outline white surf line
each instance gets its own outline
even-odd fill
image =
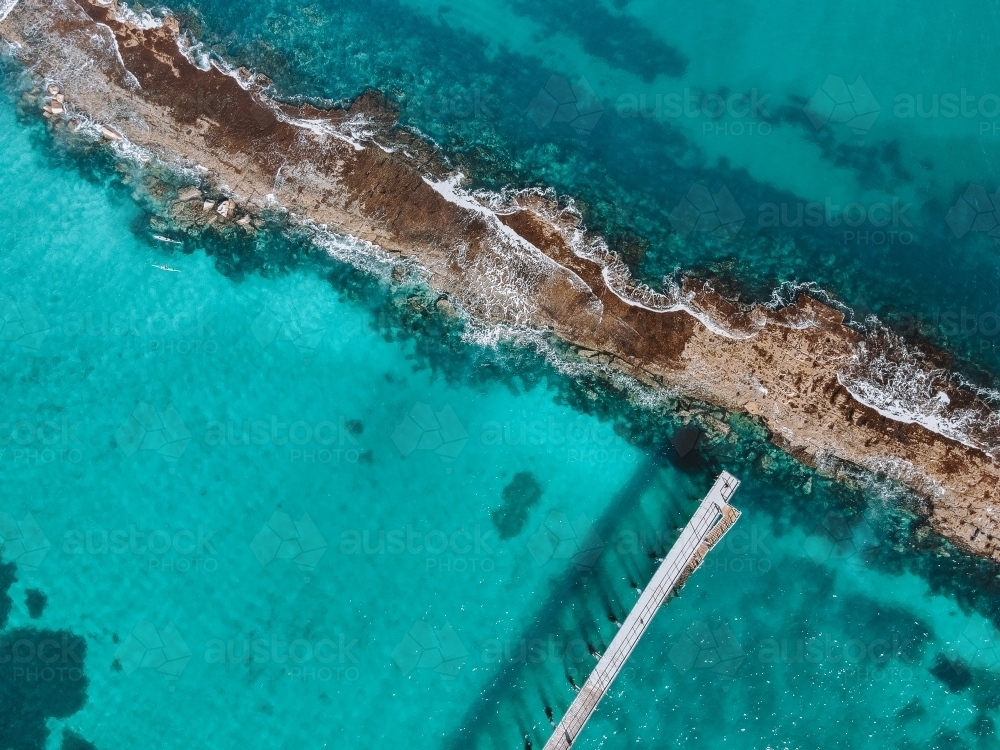
[[[3,22],[18,4],[19,0],[0,0],[0,22]]]
[[[842,373],[837,372],[838,383],[845,388],[854,400],[863,405],[876,411],[879,415],[896,422],[907,424],[917,424],[935,434],[955,441],[968,447],[992,455],[990,449],[968,435],[965,429],[973,420],[975,415],[959,412],[955,415],[955,419],[949,419],[943,408],[946,402],[939,401],[940,407],[929,414],[920,412],[918,405],[905,403],[900,397],[875,384],[858,380],[848,380]],[[947,397],[942,391],[941,396]]]
[[[595,257],[594,251],[586,252],[571,241],[571,247],[576,254],[601,265],[603,279],[609,290],[627,305],[656,313],[669,312],[687,312],[714,334],[734,340],[754,338],[759,331],[739,332],[725,329],[708,314],[696,308],[680,293],[670,303],[670,297],[644,286],[636,290],[664,299],[664,307],[652,307],[634,298],[623,288],[632,285],[630,276],[623,279],[621,269],[616,268],[604,257]],[[897,422],[918,424],[931,432],[992,455],[990,449],[970,437],[962,428],[968,423],[969,415],[961,414],[957,424],[937,414],[924,414],[890,397],[891,404],[879,406],[870,386],[859,389],[858,384],[847,382],[839,372],[838,380],[858,403],[873,409],[883,416]],[[562,266],[499,220],[497,213],[457,189],[463,176],[459,174],[446,181],[433,181],[424,176],[424,181],[448,201],[488,217],[493,227],[547,265],[558,267],[567,272],[574,286],[589,288],[577,274]],[[364,150],[365,146],[357,139],[345,134],[328,120],[311,120],[289,117],[269,99],[262,97],[262,102],[269,105],[279,119],[298,128],[345,141],[356,150]],[[120,155],[146,164],[151,156],[148,151],[123,138],[124,143],[111,145]],[[125,20],[142,28],[153,28],[163,24],[147,13],[140,17],[134,14]],[[18,4],[20,0],[0,0],[0,22],[4,21]],[[183,55],[200,68],[191,57],[183,35],[178,35],[178,46]],[[243,89],[247,87],[235,70],[227,70],[216,65],[217,69],[236,80]],[[124,63],[112,31],[114,51],[124,70],[131,75]],[[365,125],[349,121],[348,125]],[[110,32],[110,27],[98,23]],[[373,141],[374,145],[388,149]]]
[[[533,260],[537,261],[549,270],[560,269],[566,273],[575,291],[589,291],[592,296],[594,291],[575,272],[561,265],[533,244],[502,222],[495,211],[483,205],[472,196],[459,188],[458,185],[465,175],[458,173],[443,181],[435,181],[423,175],[423,181],[449,202],[479,214],[486,218],[491,227],[530,255]]]

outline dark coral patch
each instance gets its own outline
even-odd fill
[[[16,563],[0,563],[0,628],[6,626],[13,603],[8,591],[11,585],[17,581],[16,572]]]
[[[943,654],[938,654],[930,672],[942,682],[949,692],[956,693],[961,692],[972,685],[972,676],[967,665],[960,659],[950,659]]]
[[[25,602],[29,615],[33,619],[37,619],[41,617],[47,604],[48,600],[47,595],[39,589],[28,589],[26,592]]]
[[[531,472],[520,472],[515,475],[510,483],[503,489],[501,506],[492,513],[492,521],[497,528],[501,539],[509,539],[518,535],[522,530],[527,520],[530,509],[539,502],[544,489]]]
[[[61,750],[97,750],[96,746],[78,734],[64,727],[62,735],[62,739]]]
[[[43,750],[49,733],[47,722],[50,718],[65,719],[81,709],[86,704],[88,680],[84,673],[84,663],[87,647],[84,639],[67,631],[24,628],[15,628],[0,635],[0,746],[6,750]]]

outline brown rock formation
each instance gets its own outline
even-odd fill
[[[603,353],[611,366],[655,387],[666,387],[731,410],[744,410],[762,419],[778,444],[805,462],[838,459],[886,474],[931,499],[931,521],[940,533],[976,553],[1000,560],[1000,528],[995,511],[1000,467],[990,454],[998,436],[993,415],[970,395],[948,386],[915,411],[927,418],[913,420],[902,410],[876,410],[870,393],[856,381],[875,345],[847,326],[839,312],[806,296],[781,310],[736,308],[709,290],[692,288],[663,294],[634,285],[597,237],[587,235],[572,216],[538,195],[522,194],[499,206],[488,206],[456,191],[424,143],[392,127],[393,117],[373,95],[360,98],[350,109],[328,111],[274,104],[261,93],[261,82],[246,73],[199,69],[180,51],[175,20],[168,17],[158,27],[126,20],[117,4],[89,0],[20,0],[0,24],[0,34],[27,68],[63,93],[65,113],[46,112],[51,120],[73,121],[115,145],[134,144],[166,162],[207,168],[208,180],[234,200],[233,217],[278,204],[297,216],[418,261],[428,272],[428,281],[478,320],[547,329],[574,345]]]

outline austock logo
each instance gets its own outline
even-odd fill
[[[670,214],[668,218],[673,228],[684,239],[693,233],[707,233],[724,242],[731,240],[736,236],[742,227],[746,217],[725,184],[714,196],[708,188],[700,184],[694,184]]]
[[[22,682],[27,684],[36,702],[44,699],[38,696],[58,684],[81,683],[86,686],[83,668],[87,650],[85,639],[65,631],[41,630],[26,628],[17,628],[6,632],[0,638],[0,678],[5,684],[5,690],[11,690],[13,682]],[[26,689],[13,687],[14,696]]]
[[[21,521],[17,521],[10,513],[0,513],[0,554],[4,560],[15,563],[28,572],[35,572],[52,546],[31,514],[27,513]]]
[[[82,444],[75,432],[81,423],[64,416],[60,421],[46,420],[38,422],[31,420],[20,420],[16,422],[0,422],[0,458],[8,458],[15,463],[24,462],[30,464],[47,464],[66,461],[70,463],[78,463],[83,459]]]
[[[605,545],[594,529],[589,519],[582,512],[573,522],[563,513],[553,511],[530,538],[527,544],[529,550],[538,565],[544,565],[551,560],[568,560],[580,571],[588,571],[593,568]]]
[[[4,294],[0,294],[0,340],[15,344],[28,354],[37,354],[49,330],[49,325],[34,299],[27,297],[17,300]]]
[[[971,184],[946,214],[945,221],[957,239],[961,239],[970,232],[987,234],[996,243],[1000,243],[1000,191],[988,195],[985,188],[976,184]]]
[[[313,571],[326,551],[328,545],[308,513],[304,513],[298,521],[293,521],[289,514],[275,510],[269,520],[249,545],[263,568],[275,559],[292,560],[304,573]]]
[[[305,682],[354,682],[360,678],[359,659],[354,652],[359,643],[359,639],[349,639],[342,633],[333,638],[308,639],[298,638],[288,641],[275,633],[269,637],[214,639],[205,642],[204,659],[207,664],[272,665],[280,667],[281,672],[290,679]]]
[[[846,560],[850,565],[863,566],[869,565],[881,551],[879,539],[862,515],[849,518],[839,513],[831,511],[818,523],[803,543],[804,550],[817,563],[822,563],[828,560]]]
[[[540,131],[554,123],[566,123],[580,138],[586,138],[591,134],[603,114],[604,106],[585,78],[581,77],[574,84],[562,76],[552,75],[529,105],[528,115]]]
[[[881,112],[881,107],[863,79],[859,75],[853,84],[847,84],[842,77],[830,75],[818,89],[806,105],[806,113],[815,128],[819,130],[828,125],[843,124],[850,128],[855,135],[860,137],[868,133]]]
[[[217,532],[199,525],[195,528],[181,528],[144,530],[135,524],[129,524],[128,528],[106,529],[73,529],[66,531],[63,537],[62,552],[68,555],[124,556],[129,555],[147,558],[149,570],[185,573],[189,571],[200,571],[213,572],[219,568],[212,539]]]
[[[120,644],[115,654],[114,668],[130,675],[140,669],[153,669],[170,681],[177,681],[191,659],[192,653],[184,641],[174,624],[170,622],[163,630],[159,629],[151,622],[143,620],[139,622]]]
[[[173,405],[169,405],[162,411],[158,411],[148,403],[140,402],[115,434],[117,443],[127,458],[140,450],[156,452],[172,465],[176,463],[186,448],[192,436]]]
[[[299,311],[287,314],[265,307],[253,321],[250,330],[260,345],[265,349],[277,342],[288,342],[295,346],[306,365],[310,364],[327,330],[326,324],[320,316],[309,316]]]
[[[1000,633],[994,625],[977,613],[973,615],[958,639],[950,645],[954,656],[952,663],[966,665],[970,668],[988,671],[996,674],[1000,673]]]
[[[454,628],[446,621],[440,628],[436,628],[426,621],[420,620],[415,623],[392,652],[393,660],[404,675],[408,675],[419,669],[431,670],[438,674],[445,684],[446,689],[450,690],[469,654]]]
[[[702,621],[694,621],[675,641],[669,652],[669,658],[676,669],[683,675],[694,670],[702,670],[726,681],[732,681],[745,660],[746,655],[734,636],[728,622],[722,622],[716,629]],[[729,685],[724,685],[724,691]]]
[[[454,462],[468,440],[469,435],[451,406],[446,404],[441,411],[435,412],[429,404],[417,403],[396,427],[391,438],[404,459],[416,451],[431,451],[443,462]]]

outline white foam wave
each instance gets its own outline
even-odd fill
[[[473,318],[467,318],[461,339],[471,345],[496,349],[502,344],[509,344],[533,350],[545,360],[547,364],[560,373],[575,379],[585,376],[598,376],[606,383],[627,394],[632,402],[646,408],[656,408],[669,405],[678,394],[674,389],[658,387],[654,388],[615,368],[591,359],[571,359],[566,357],[561,348],[553,347],[549,333],[527,326],[519,326],[506,323],[489,323]]]
[[[970,391],[992,407],[1000,407],[1000,391],[975,384],[960,375],[956,376],[960,386]]]
[[[445,199],[484,218],[491,233],[489,252],[477,252],[472,261],[459,250],[459,262],[471,262],[467,269],[470,282],[457,301],[484,325],[470,328],[470,336],[482,345],[513,334],[544,343],[544,336],[528,327],[538,307],[538,283],[557,268],[567,273],[574,284],[587,288],[581,280],[500,221],[496,213],[511,203],[507,194],[472,195],[460,188],[461,174],[447,180],[424,180]],[[863,343],[838,374],[838,380],[855,399],[894,421],[919,424],[934,432],[997,456],[1000,443],[987,440],[1000,428],[995,414],[984,408],[952,409],[947,395],[948,377],[943,371],[924,368],[918,357],[909,354],[889,356],[884,349]],[[565,234],[574,253],[599,264],[605,284],[624,303],[654,312],[686,312],[716,335],[732,339],[750,339],[767,323],[767,314],[745,316],[746,323],[737,326],[698,307],[695,292],[685,292],[677,282],[667,278],[661,291],[633,279],[627,266],[600,237],[588,236],[579,220],[568,230],[566,222],[554,222]],[[313,240],[333,257],[382,275],[397,262],[377,246],[330,232],[324,227],[312,226]],[[359,151],[375,141],[372,123],[360,115],[336,124],[329,120],[293,118],[265,98],[280,119],[306,131],[343,140]],[[217,62],[198,44],[181,35],[178,48],[199,68],[214,66],[247,88],[251,83],[235,70]],[[124,139],[110,143],[117,155],[146,165],[155,157],[150,151]],[[789,295],[805,291],[816,297],[817,288],[810,284],[789,284],[776,291],[763,310],[789,306]],[[119,17],[140,28],[156,28],[163,23],[146,12],[138,14],[123,5]],[[553,361],[570,370],[606,366],[565,361],[547,347]],[[7,17],[19,0],[0,0],[0,20]],[[817,324],[805,316],[788,324],[804,327]],[[109,37],[118,61],[122,61],[112,33]],[[540,191],[521,191],[520,195],[538,195]],[[612,378],[626,377],[611,368]],[[576,212],[572,204],[565,211]]]
[[[162,19],[152,15],[149,11],[144,10],[137,12],[127,4],[123,3],[118,3],[115,14],[116,19],[121,22],[126,23],[143,30],[147,30],[160,28],[164,25]]]
[[[18,4],[19,0],[0,0],[0,22],[3,22]]]
[[[296,222],[298,226],[308,232],[309,238],[314,244],[322,249],[332,258],[360,269],[385,281],[389,279],[393,270],[401,261],[374,243],[331,231],[324,225],[320,225],[309,219],[303,219]]]
[[[943,486],[909,461],[900,457],[890,456],[870,456],[865,461],[865,468],[877,476],[883,476],[906,487],[913,488],[931,498],[944,498],[947,493]],[[886,486],[884,482],[874,479],[866,484],[880,497],[893,497],[899,492],[895,486]],[[895,502],[893,506],[898,507],[899,503]]]
[[[475,314],[488,320],[509,322],[519,326],[530,324],[539,306],[539,290],[542,282],[560,273],[578,294],[591,296],[591,312],[597,315],[601,314],[600,303],[586,284],[573,272],[559,265],[551,258],[502,222],[496,212],[459,186],[464,176],[459,173],[445,180],[437,180],[424,176],[424,181],[446,200],[484,218],[489,234],[486,248],[479,248],[470,260],[465,246],[459,248],[456,260],[465,268],[469,286],[464,290],[463,303]]]
[[[348,143],[357,151],[364,150],[366,141],[373,143],[388,151],[392,150],[375,142],[371,120],[362,114],[357,114],[336,124],[326,119],[312,119],[292,117],[280,108],[276,102],[262,95],[257,101],[269,108],[280,121],[321,136],[330,136]],[[203,71],[214,69],[235,80],[240,87],[246,91],[252,91],[256,77],[244,68],[235,67],[207,50],[202,42],[194,39],[185,32],[177,36],[177,46],[182,55],[193,65]]]
[[[203,71],[209,71],[212,66],[212,58],[210,53],[201,41],[195,40],[185,32],[178,35],[177,42],[178,48],[181,54],[193,65],[197,68]]]
[[[341,123],[335,124],[329,120],[297,118],[291,117],[277,107],[272,105],[273,111],[281,121],[322,136],[330,136],[351,144],[356,151],[361,151],[365,149],[364,140],[371,140],[372,133],[369,120],[362,115],[357,115],[350,118]]]
[[[714,334],[732,339],[745,339],[755,337],[766,320],[759,316],[751,316],[752,324],[748,329],[739,329],[701,309],[695,304],[696,296],[694,292],[685,293],[674,279],[665,278],[663,291],[657,291],[633,278],[630,270],[621,258],[609,248],[602,237],[589,235],[571,201],[564,211],[574,216],[573,229],[562,233],[575,254],[598,264],[602,269],[602,278],[609,289],[620,299],[628,305],[659,313],[683,311],[695,318]],[[565,226],[566,222],[559,221],[557,217],[549,217],[555,226]],[[537,195],[536,190],[528,194]]]
[[[933,432],[982,451],[993,457],[1000,456],[1000,417],[980,402],[969,407],[953,408],[948,392],[959,386],[946,370],[928,367],[922,354],[907,347],[901,340],[884,330],[869,340],[860,342],[854,354],[838,371],[838,382],[859,402],[873,409],[886,418],[906,424],[918,424]]]

